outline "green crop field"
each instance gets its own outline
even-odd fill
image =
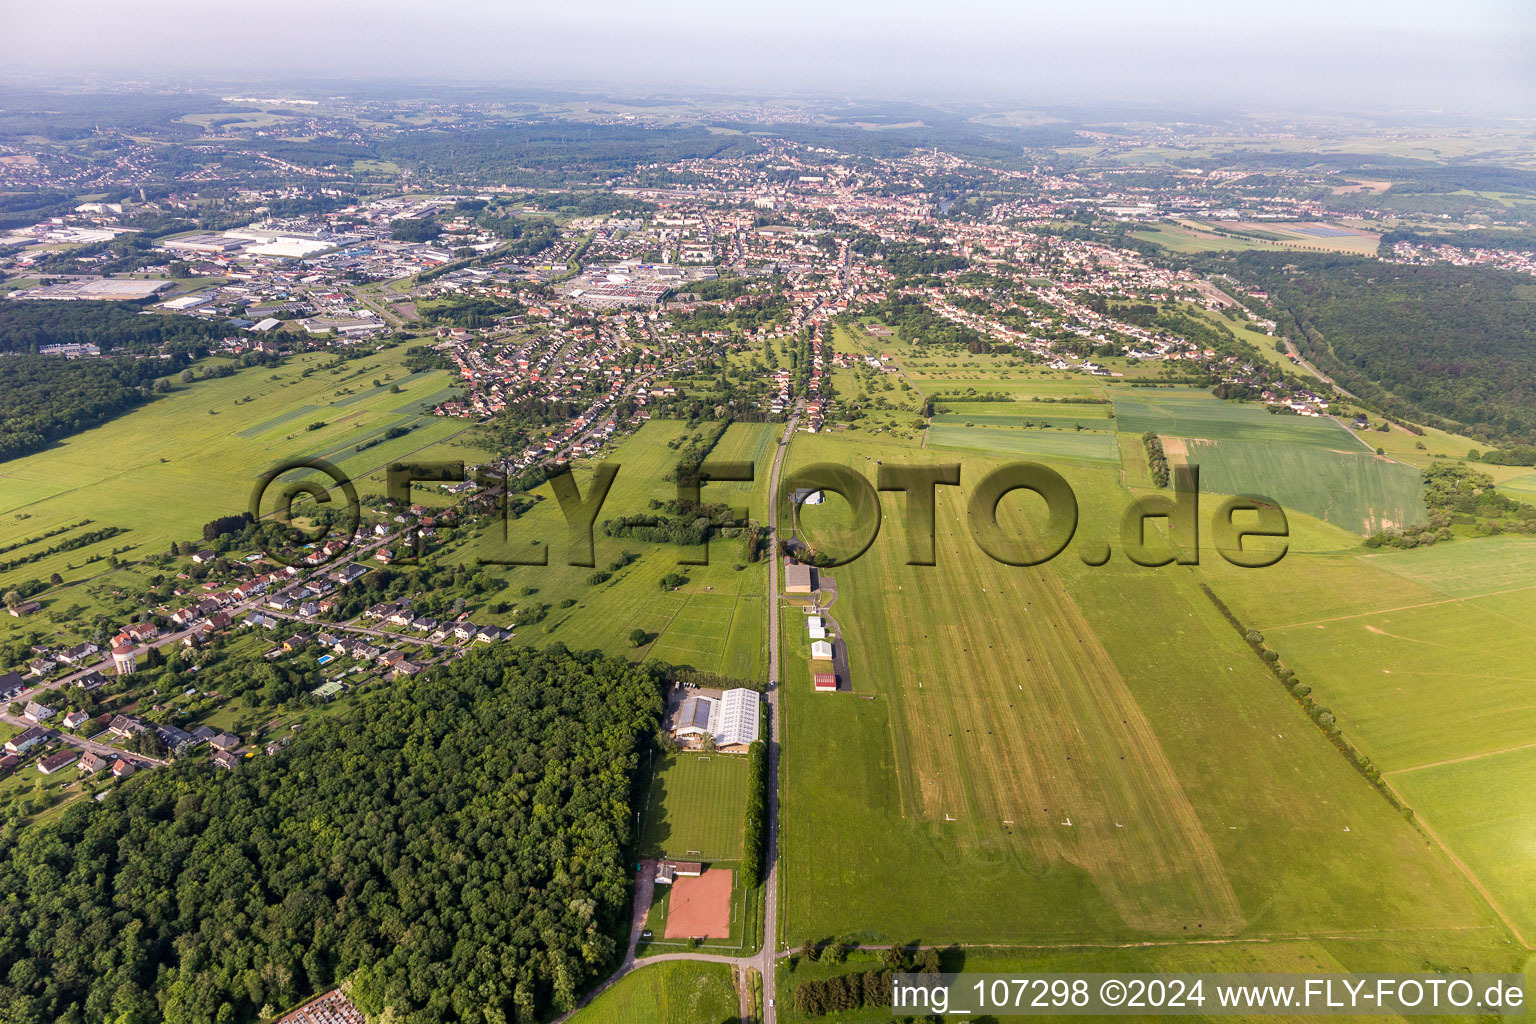
[[[681,752],[670,755],[656,767],[645,812],[641,850],[642,856],[661,856],[708,861],[738,861],[741,855],[747,787],[747,759],[744,755]]]
[[[1536,868],[1536,740],[1525,747],[1472,759],[1388,775],[1389,783],[1418,811],[1430,828],[1461,857],[1515,919],[1528,940],[1536,933],[1536,887],[1530,883]]]
[[[1171,461],[1199,465],[1201,491],[1219,494],[1259,494],[1277,501],[1284,509],[1301,511],[1366,536],[1388,528],[1418,525],[1426,520],[1421,472],[1414,468],[1362,450],[1340,452],[1298,443],[1259,443],[1229,440],[1215,441],[1164,438],[1164,448]]]
[[[1208,391],[1182,388],[1164,389],[1120,388],[1113,394],[1118,430],[1138,434],[1149,430],[1165,435],[1227,441],[1288,442],[1344,451],[1367,450],[1349,432],[1330,419],[1268,413],[1260,405],[1216,399]]]
[[[1088,568],[1076,557],[1080,544],[1111,537],[1129,496],[1106,469],[1066,467],[1084,515],[1078,542],[1045,568],[1021,569],[994,562],[976,548],[962,519],[965,489],[939,488],[937,567],[907,566],[900,531],[884,531],[864,558],[832,571],[839,595],[831,609],[848,642],[851,694],[815,694],[809,685],[806,642],[792,614],[784,624],[785,782],[783,826],[784,938],[792,947],[806,938],[847,935],[871,942],[1041,943],[1207,937],[1274,938],[1313,930],[1376,934],[1455,933],[1484,942],[1501,934],[1496,918],[1471,887],[1331,745],[1200,592],[1188,570],[1144,570],[1116,555],[1106,567]],[[852,461],[846,440],[827,436],[795,440],[793,462]],[[890,461],[945,458],[944,454],[863,442],[858,452]],[[989,463],[963,459],[962,480],[975,479]]]
[[[954,427],[999,427],[1023,430],[1090,431],[1115,431],[1115,421],[1105,416],[1089,417],[1074,415],[1071,407],[1056,407],[1059,411],[1055,413],[1036,411],[1052,408],[1031,403],[1025,406],[1030,410],[1027,414],[1010,410],[1006,413],[974,411],[979,405],[971,405],[964,411],[935,414],[932,424]],[[1003,403],[993,403],[994,408]],[[1022,406],[1027,403],[1016,403]]]
[[[966,426],[960,423],[940,422],[937,417],[928,433],[929,446],[935,448],[950,448],[1000,456],[1013,456],[1053,460],[1066,460],[1109,463],[1119,462],[1119,453],[1114,434],[1106,430],[1032,429],[1012,427]]]
[[[630,973],[570,1018],[571,1024],[725,1024],[738,1018],[739,1006],[729,965],[689,962],[664,962],[642,967]]]

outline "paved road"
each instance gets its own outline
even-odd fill
[[[769,782],[766,805],[768,827],[766,847],[766,873],[763,886],[764,907],[762,945],[758,955],[743,957],[695,952],[664,953],[637,959],[636,951],[654,889],[651,862],[643,862],[637,876],[629,940],[624,959],[616,971],[584,997],[574,1009],[554,1022],[563,1022],[634,969],[655,963],[687,960],[730,965],[738,969],[742,986],[740,997],[744,1017],[747,1005],[746,967],[758,969],[762,979],[764,1004],[761,1024],[776,1024],[776,1008],[770,1002],[774,997],[774,971],[776,961],[789,953],[778,948],[777,899],[779,855],[779,756],[783,733],[779,701],[779,575],[782,571],[776,535],[777,503],[773,496],[777,494],[783,461],[801,412],[797,404],[776,450],[770,478],[768,524],[770,534],[769,669],[769,678],[765,698],[768,705],[767,770]]]
[[[114,760],[122,758],[138,767],[165,766],[169,762],[143,754],[131,752],[89,739],[43,726],[49,730],[50,739],[56,739],[83,751],[89,751]],[[31,728],[37,724],[19,716],[0,714],[0,721],[23,728]]]
[[[779,857],[779,768],[783,730],[780,701],[780,667],[779,586],[781,567],[778,539],[776,535],[779,483],[783,462],[798,421],[799,409],[799,405],[789,419],[775,455],[768,491],[768,525],[770,536],[770,592],[768,624],[769,681],[767,691],[769,731],[767,742],[767,772],[769,781],[766,814],[768,825],[764,890],[763,939],[757,965],[762,977],[764,998],[763,1024],[776,1024],[776,1009],[773,1005],[775,960],[778,949],[777,900]]]

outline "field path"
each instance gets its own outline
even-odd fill
[[[1283,624],[1254,627],[1262,632],[1318,625],[1443,605],[1461,603],[1536,589],[1536,585],[1528,585],[1483,593],[1442,599],[1395,607],[1341,615],[1326,618]]]

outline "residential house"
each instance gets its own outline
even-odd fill
[[[21,754],[46,740],[50,734],[45,728],[31,727],[5,741],[4,750],[12,754]]]
[[[49,775],[73,763],[80,758],[79,752],[70,746],[40,760],[37,765],[37,770],[44,775]]]

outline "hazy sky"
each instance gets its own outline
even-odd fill
[[[23,1],[9,4],[0,38],[0,68],[16,73],[129,75],[134,77],[217,76],[227,81],[358,77],[602,86],[661,91],[706,89],[1047,103],[1148,102],[1259,108],[1399,109],[1428,108],[1536,116],[1536,0],[1191,0],[1065,0],[1059,4],[994,0],[776,0],[772,3],[584,0],[532,4],[516,0],[283,0],[230,4],[168,0]]]

